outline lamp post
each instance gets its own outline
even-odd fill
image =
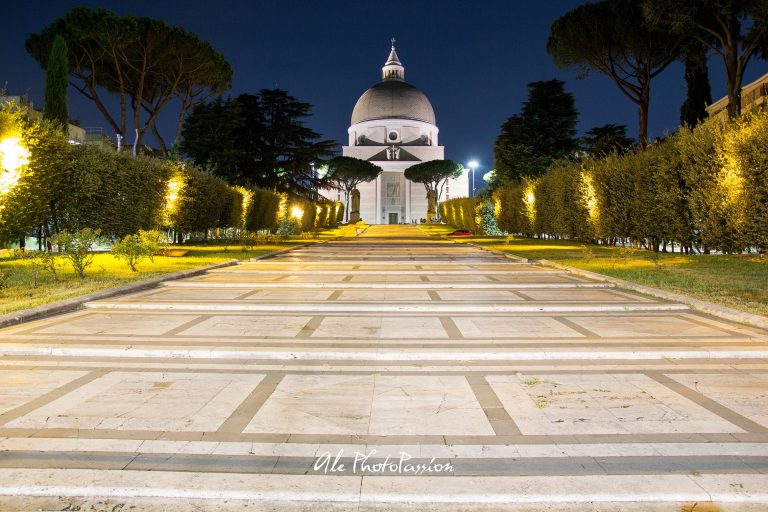
[[[472,171],[471,174],[470,197],[474,197],[475,191],[475,170],[478,166],[479,165],[477,161],[473,160],[468,163],[468,165]]]

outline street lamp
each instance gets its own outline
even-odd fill
[[[477,161],[473,160],[468,163],[468,165],[471,169],[472,173],[471,172],[471,177],[470,196],[474,198],[475,188],[475,171],[476,169],[479,165]]]

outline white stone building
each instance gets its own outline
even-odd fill
[[[430,102],[422,92],[404,80],[404,68],[397,55],[393,41],[391,52],[383,68],[381,81],[364,92],[353,109],[349,130],[349,144],[342,148],[342,155],[371,161],[382,168],[384,172],[374,181],[359,185],[360,199],[360,218],[368,224],[390,224],[418,222],[426,217],[427,203],[425,185],[407,180],[404,176],[405,169],[419,162],[444,159],[444,147],[438,144],[438,129],[433,108]],[[466,196],[468,191],[468,178],[465,172],[459,179],[448,180],[440,200]],[[337,198],[343,202],[344,197],[336,191],[323,190],[322,195],[331,198]]]

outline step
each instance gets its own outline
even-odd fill
[[[286,282],[217,282],[194,280],[175,280],[161,283],[167,287],[204,288],[290,288],[355,289],[396,290],[445,290],[450,289],[473,290],[513,290],[598,288],[614,288],[613,283],[601,282],[547,283],[444,283],[430,282],[408,283],[368,283],[334,282],[327,283],[319,282],[308,282],[304,283]]]
[[[672,303],[636,304],[619,303],[615,304],[514,304],[507,305],[493,304],[482,305],[468,304],[421,303],[407,304],[389,304],[383,303],[359,304],[326,302],[322,303],[280,303],[226,302],[207,302],[203,300],[196,302],[122,302],[105,300],[86,303],[85,307],[91,309],[112,310],[177,311],[248,312],[283,312],[356,313],[360,312],[383,313],[433,313],[437,314],[460,313],[571,313],[594,312],[647,312],[670,311],[687,311],[691,309],[689,305]]]

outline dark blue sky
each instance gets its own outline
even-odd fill
[[[555,68],[545,48],[551,22],[583,0],[514,0],[484,1],[435,0],[341,1],[302,0],[200,1],[41,1],[12,2],[3,6],[4,27],[0,32],[0,83],[6,82],[9,94],[27,93],[42,107],[44,73],[23,48],[27,34],[38,31],[74,6],[106,7],[119,13],[157,17],[173,25],[180,25],[206,39],[228,59],[235,71],[231,95],[278,87],[315,107],[307,125],[329,138],[345,144],[351,111],[358,97],[379,79],[380,69],[388,54],[390,37],[397,37],[398,53],[406,69],[406,80],[425,92],[434,106],[446,157],[466,163],[472,157],[480,161],[479,175],[491,167],[493,142],[503,121],[519,109],[527,94],[527,82],[560,78],[576,98],[580,132],[605,123],[628,124],[630,135],[637,136],[636,107],[621,94],[610,79],[598,73],[579,81],[572,73]],[[653,82],[650,118],[651,137],[676,128],[685,91],[681,65],[675,63]],[[93,105],[70,89],[70,113],[85,126],[107,126]],[[721,62],[713,59],[710,70],[714,99],[721,97],[725,89]],[[753,60],[746,74],[747,83],[764,73],[768,66],[765,61]],[[160,127],[170,140],[174,118],[169,114]]]

